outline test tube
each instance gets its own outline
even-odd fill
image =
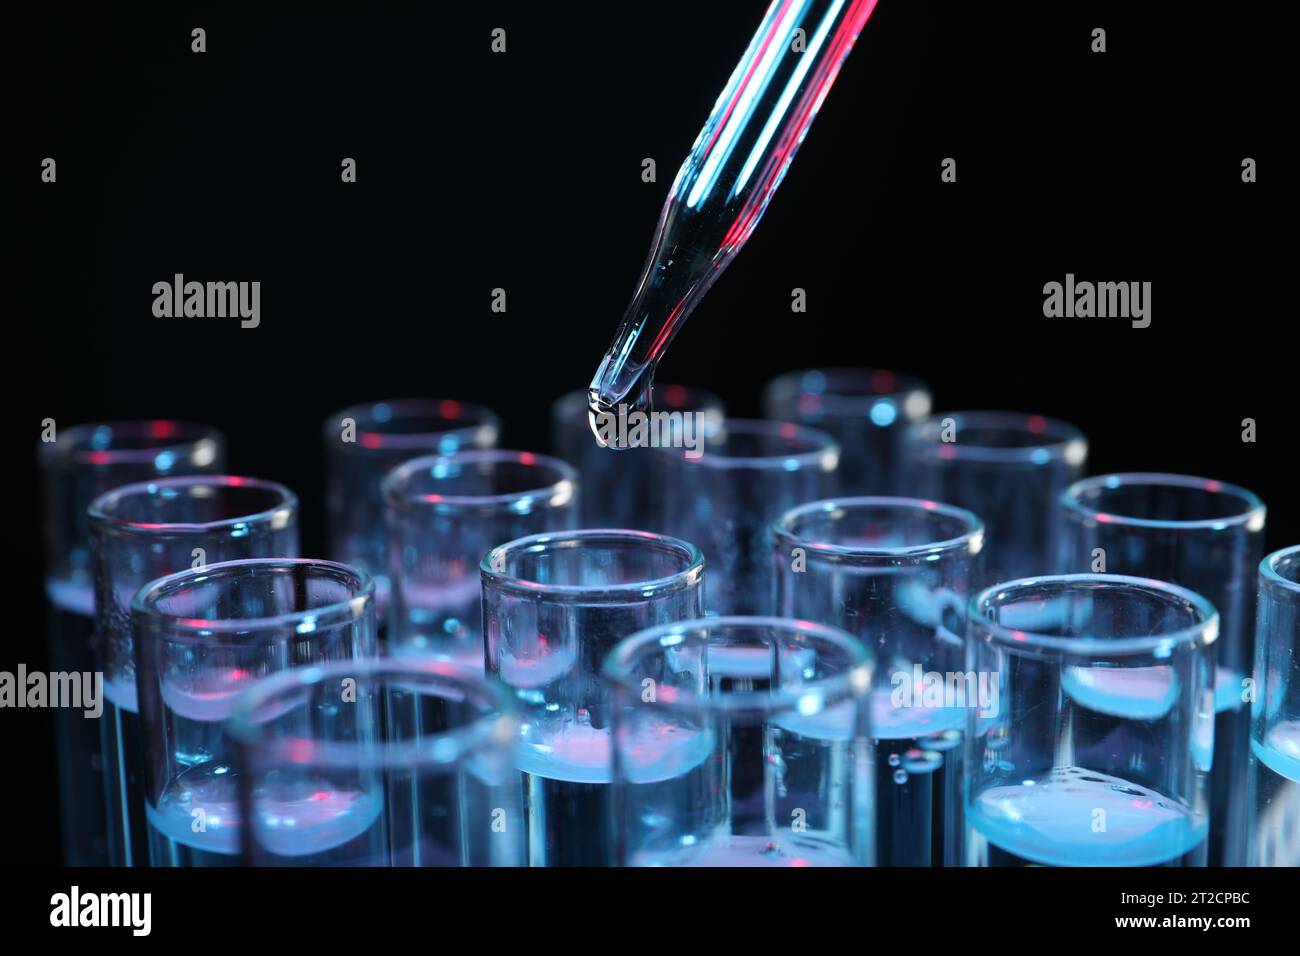
[[[339,661],[284,671],[254,683],[236,699],[225,731],[233,747],[242,819],[252,822],[241,830],[242,858],[247,865],[450,866],[510,865],[521,862],[516,834],[523,829],[522,807],[502,791],[517,778],[512,759],[518,731],[512,698],[504,687],[450,661],[376,658]]]
[[[883,866],[958,866],[962,864],[962,739],[968,708],[990,713],[998,707],[988,683],[966,669],[963,637],[965,603],[977,587],[984,526],[972,512],[933,502],[905,498],[867,497],[815,502],[792,510],[778,520],[773,534],[778,615],[840,627],[872,649],[877,662],[871,700],[875,782],[876,862]]]
[[[800,504],[835,495],[839,448],[828,434],[791,423],[728,419],[720,431],[707,437],[699,457],[685,457],[679,449],[656,449],[656,479],[662,487],[658,524],[665,532],[699,544],[709,564],[708,613],[720,615],[769,614],[773,606],[773,576],[770,556],[772,523],[783,513]]]
[[[97,670],[93,645],[94,623],[93,576],[87,510],[93,500],[112,488],[151,478],[221,472],[224,468],[224,437],[213,428],[166,420],[81,424],[59,431],[51,425],[37,449],[41,477],[50,665],[54,672],[88,674]],[[105,783],[98,722],[84,718],[81,710],[58,708],[54,715],[64,865],[101,867],[109,863],[108,814],[104,799]]]
[[[844,495],[894,495],[902,493],[901,468],[902,441],[907,428],[925,418],[931,410],[931,395],[927,386],[917,378],[883,369],[852,368],[824,368],[788,372],[768,382],[763,391],[763,410],[767,418],[810,426],[830,434],[841,447],[839,486]]]
[[[977,594],[969,603],[967,641],[972,670],[999,688],[997,714],[989,716],[968,710],[966,762],[967,859],[972,866],[1104,866],[1205,865],[1209,815],[1208,779],[1214,742],[1213,653],[1219,615],[1206,599],[1181,587],[1152,579],[1115,575],[1052,575],[1000,583]]]
[[[1251,491],[1218,481],[1190,476],[1158,474],[1110,474],[1078,481],[1061,494],[1059,508],[1064,522],[1062,570],[1073,572],[1104,572],[1139,575],[1172,582],[1192,590],[1209,600],[1220,614],[1220,635],[1217,643],[1215,752],[1211,780],[1211,823],[1207,863],[1212,866],[1245,866],[1247,855],[1247,761],[1250,723],[1247,682],[1254,657],[1254,599],[1257,569],[1263,552],[1265,507]]]
[[[135,638],[130,612],[132,595],[148,581],[187,569],[238,558],[296,554],[298,543],[298,501],[288,489],[276,483],[231,476],[190,476],[127,485],[101,495],[89,507],[90,533],[95,574],[96,640],[98,667],[103,672],[105,705],[100,727],[109,818],[110,858],[114,865],[146,865],[149,859],[145,806],[141,718],[138,702]]]
[[[497,414],[480,406],[455,400],[418,398],[375,402],[348,407],[328,417],[321,428],[327,455],[327,521],[329,557],[363,571],[374,580],[381,627],[385,619],[390,585],[388,574],[388,550],[382,480],[389,471],[406,460],[435,453],[445,455],[465,450],[495,448],[501,424]]]
[[[1060,545],[1061,517],[1057,503],[1061,491],[1081,476],[1087,455],[1087,441],[1076,427],[1041,415],[1002,411],[971,411],[936,415],[910,428],[904,439],[904,490],[909,495],[947,503],[968,509],[981,517],[986,527],[984,584],[1054,571]]]
[[[1249,864],[1257,866],[1300,866],[1300,544],[1269,554],[1260,564],[1249,774]]]
[[[493,548],[482,560],[483,610],[488,672],[510,687],[520,704],[522,722],[517,764],[527,807],[527,858],[531,866],[607,865],[612,851],[610,788],[612,777],[609,692],[598,676],[605,657],[619,640],[654,625],[698,617],[702,612],[703,556],[694,545],[674,538],[630,530],[581,530],[525,537]],[[663,775],[671,775],[678,756],[668,743],[657,757]]]
[[[419,458],[400,465],[385,477],[383,487],[387,508],[391,590],[388,654],[444,655],[482,671],[484,664],[479,562],[491,547],[534,533],[572,529],[577,525],[578,474],[571,466],[557,459],[526,452],[487,450]]]
[[[811,622],[759,617],[715,617],[660,625],[629,637],[614,648],[602,670],[614,693],[615,837],[613,863],[637,866],[774,867],[871,865],[873,778],[869,737],[872,655],[862,643],[841,630]]]
[[[148,823],[149,860],[152,866],[228,866],[239,862],[241,815],[232,743],[223,728],[238,695],[258,679],[293,667],[375,655],[376,641],[372,582],[356,569],[329,561],[272,558],[225,561],[156,579],[140,589],[131,601],[131,624],[136,636],[136,673],[139,695],[138,738],[144,763],[141,791]],[[286,795],[278,850],[301,866],[329,862],[334,851],[346,848],[369,833],[379,806],[367,806],[357,793],[329,788]],[[302,740],[302,750],[311,751],[314,743]]]
[[[559,458],[572,463],[578,468],[584,488],[596,490],[594,494],[584,494],[581,503],[582,526],[587,527],[625,528],[654,531],[658,486],[651,478],[653,453],[647,444],[630,445],[615,452],[600,446],[592,432],[589,420],[588,392],[584,389],[562,395],[551,407],[552,446]],[[710,391],[673,384],[654,386],[652,414],[678,417],[667,420],[671,428],[690,424],[690,438],[718,429],[724,420],[725,410],[721,399]],[[685,420],[686,414],[696,417],[688,424]]]

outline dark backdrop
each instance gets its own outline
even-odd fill
[[[284,481],[301,494],[308,551],[322,545],[321,420],[355,400],[427,394],[485,402],[505,416],[504,446],[543,448],[549,400],[588,382],[631,293],[670,181],[761,16],[763,4],[657,0],[651,3],[361,4],[343,11],[254,7],[52,9],[12,31],[21,75],[9,88],[19,132],[8,148],[26,219],[15,230],[26,255],[15,281],[33,295],[27,313],[10,317],[7,433],[21,483],[11,533],[13,630],[0,649],[0,668],[45,663],[33,449],[40,423],[164,416],[208,422],[227,432],[233,471]],[[1285,120],[1277,4],[1014,4],[881,0],[758,231],[679,336],[659,378],[711,387],[738,413],[756,413],[760,384],[780,370],[818,364],[876,365],[917,373],[933,387],[937,410],[1009,406],[1075,421],[1091,436],[1091,470],[1169,470],[1203,474],[1251,486],[1270,504],[1269,548],[1300,539],[1291,456],[1296,444],[1295,366],[1294,171],[1276,143]],[[0,712],[14,862],[58,859],[48,712]],[[1153,282],[1152,326],[1044,319],[1041,286],[1070,272],[1082,279]],[[153,318],[151,285],[173,275],[262,281],[262,324]],[[58,185],[38,183],[41,157],[58,159]],[[790,314],[793,287],[807,289],[808,315]],[[357,159],[359,183],[340,183],[342,157]],[[208,53],[190,53],[190,29],[207,29]],[[939,182],[942,158],[958,160],[957,184]],[[507,29],[508,53],[489,52],[489,32]],[[1256,158],[1260,182],[1242,184],[1241,160]],[[492,288],[507,289],[508,313],[489,311]],[[1092,28],[1107,29],[1108,52],[1090,53]],[[642,158],[658,161],[658,183],[641,182]],[[1239,440],[1245,417],[1258,421],[1258,443]]]

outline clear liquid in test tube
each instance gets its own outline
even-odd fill
[[[89,423],[58,430],[39,446],[46,559],[46,588],[49,610],[49,651],[54,672],[87,674],[97,670],[94,646],[95,622],[94,573],[90,542],[88,507],[94,499],[112,489],[135,482],[220,472],[225,466],[225,438],[211,427],[166,420]],[[70,866],[105,866],[114,858],[115,843],[110,829],[108,788],[115,784],[105,778],[105,758],[100,740],[101,720],[85,718],[79,710],[60,708],[54,712],[64,864]]]

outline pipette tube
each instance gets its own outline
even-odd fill
[[[876,5],[876,0],[773,0],[675,179],[661,213],[652,248],[632,300],[613,341],[588,389],[592,427],[620,404],[646,405],[654,368],[691,312],[749,237],[769,203],[859,33]]]

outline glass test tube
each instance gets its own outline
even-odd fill
[[[872,654],[844,631],[811,622],[757,617],[715,617],[662,625],[626,638],[608,657],[603,671],[614,692],[615,828],[614,861],[617,865],[730,867],[871,865],[873,778],[869,737]]]
[[[1205,598],[1183,588],[1146,578],[1086,574],[1023,579],[994,585],[972,598],[967,615],[969,667],[999,689],[996,715],[968,711],[966,755],[967,860],[973,866],[1112,866],[1205,865],[1209,821],[1208,779],[1214,742],[1213,649],[1219,615]]]
[[[581,503],[582,525],[586,527],[621,528],[655,531],[657,484],[651,480],[653,452],[644,444],[616,451],[602,448],[595,439],[589,423],[588,392],[584,389],[564,394],[551,407],[552,446],[559,458],[572,463],[578,468],[584,488],[596,490],[594,494],[584,494]],[[672,384],[654,386],[653,410],[659,414],[684,416],[689,413],[698,416],[691,424],[690,437],[720,428],[726,412],[721,398],[708,391]],[[670,427],[679,427],[685,422],[669,420]]]
[[[235,750],[241,819],[253,821],[241,830],[243,861],[249,865],[450,866],[520,865],[523,823],[513,759],[518,730],[511,694],[496,682],[447,660],[354,659],[288,670],[253,683],[236,701],[225,730]]]
[[[532,866],[607,865],[611,852],[610,784],[612,780],[609,691],[598,677],[604,658],[619,640],[654,625],[697,617],[702,613],[703,558],[696,546],[674,538],[628,530],[585,530],[529,536],[494,548],[482,561],[483,609],[488,671],[512,689],[520,704],[522,724],[517,762],[528,809],[527,856]],[[646,757],[656,763],[644,772],[671,775],[676,762],[689,756],[668,740],[662,750]]]
[[[231,741],[222,729],[239,693],[258,679],[292,667],[375,655],[376,643],[373,585],[360,571],[334,562],[274,558],[227,561],[157,579],[138,591],[131,604],[131,622],[136,638],[140,752],[144,759],[142,791],[148,825],[149,860],[153,866],[228,866],[239,862],[241,815]],[[351,852],[353,842],[369,833],[380,806],[365,804],[355,793],[343,790],[295,788],[284,781],[279,851],[302,866],[330,862],[333,851]]]
[[[986,527],[984,582],[988,583],[1054,571],[1060,545],[1061,517],[1057,503],[1060,493],[1082,475],[1088,448],[1083,434],[1072,425],[1038,415],[1000,411],[972,411],[936,415],[909,429],[904,439],[904,494],[961,506],[979,515]]]
[[[109,819],[110,858],[114,865],[147,865],[148,852],[140,714],[137,697],[135,642],[129,604],[138,589],[151,580],[202,565],[240,558],[296,554],[298,546],[298,501],[289,489],[275,483],[230,476],[194,476],[139,483],[116,489],[98,497],[89,508],[91,542],[95,567],[96,643],[99,668],[103,670],[105,707],[100,723]]]
[[[87,510],[94,498],[113,488],[151,478],[220,472],[225,468],[224,437],[213,428],[166,420],[83,424],[53,433],[37,447],[42,487],[45,552],[45,584],[49,616],[49,648],[51,671],[88,674],[97,670],[93,645],[94,623],[94,590]],[[64,864],[74,867],[109,864],[108,813],[104,801],[104,769],[98,722],[84,718],[81,711],[61,707],[54,713]]]
[[[766,418],[797,422],[829,433],[841,447],[839,490],[844,495],[894,495],[902,493],[901,468],[902,441],[907,428],[925,418],[932,408],[929,387],[914,377],[882,369],[850,368],[825,368],[788,372],[768,382],[763,389],[763,407]]]
[[[882,866],[957,866],[962,864],[962,741],[968,710],[994,711],[997,705],[988,683],[967,672],[963,637],[965,604],[977,586],[984,525],[972,512],[918,499],[875,497],[815,502],[790,511],[775,523],[773,556],[777,583],[777,614],[840,627],[872,649],[876,660],[875,683],[871,698],[875,783],[875,861]]]
[[[709,563],[708,613],[713,614],[767,614],[772,610],[771,525],[781,514],[800,504],[833,496],[837,489],[838,445],[825,433],[790,423],[728,419],[719,432],[707,438],[699,458],[684,457],[679,449],[656,449],[656,479],[662,487],[658,523],[666,532],[698,544]]]
[[[327,527],[330,558],[359,568],[374,580],[381,628],[385,619],[389,590],[385,505],[381,487],[385,474],[406,460],[430,454],[451,454],[463,450],[495,448],[501,424],[497,414],[480,406],[449,399],[402,399],[355,405],[327,417],[322,429],[327,459]]]
[[[572,529],[577,526],[578,474],[571,466],[557,459],[526,452],[489,450],[415,459],[397,467],[383,481],[387,510],[391,590],[388,654],[443,655],[482,670],[484,663],[479,563],[491,547],[534,533]]]
[[[1272,553],[1260,565],[1249,776],[1249,865],[1300,867],[1300,544]]]
[[[1250,720],[1246,682],[1254,659],[1254,606],[1257,570],[1263,551],[1265,507],[1251,491],[1218,481],[1190,476],[1157,474],[1109,474],[1073,483],[1061,496],[1059,506],[1063,519],[1062,571],[1141,575],[1178,584],[1206,597],[1220,614],[1220,634],[1217,645],[1215,753],[1211,781],[1211,826],[1207,859],[1210,866],[1245,866],[1247,854],[1247,762]]]

